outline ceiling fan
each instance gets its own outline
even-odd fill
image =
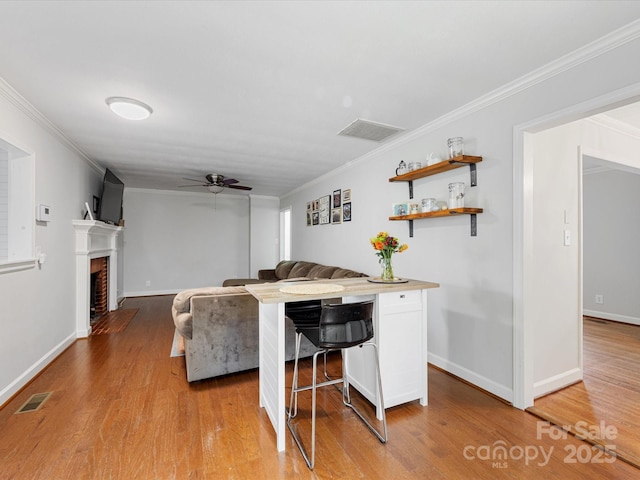
[[[199,180],[188,178],[183,179],[200,183],[197,184],[189,185],[183,185],[178,187],[206,187],[212,193],[216,194],[222,192],[225,188],[229,188],[243,190],[252,190],[252,187],[237,185],[238,180],[231,178],[226,178],[222,175],[218,174],[207,174],[205,177],[207,183],[202,183],[202,180]]]

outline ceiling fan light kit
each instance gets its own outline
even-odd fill
[[[128,120],[143,120],[149,117],[153,111],[151,107],[144,103],[134,99],[123,97],[108,97],[105,101],[106,103],[113,112],[119,116]]]
[[[237,185],[238,180],[231,178],[226,178],[222,175],[218,174],[205,174],[206,183],[200,183],[203,181],[197,179],[183,178],[188,181],[199,182],[191,185],[182,185],[179,187],[206,187],[211,193],[216,194],[221,193],[226,188],[251,191],[252,187]]]

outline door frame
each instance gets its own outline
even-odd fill
[[[632,85],[586,101],[515,126],[513,130],[513,292],[513,406],[522,410],[534,405],[534,353],[533,318],[527,313],[526,306],[531,300],[526,297],[527,280],[533,261],[533,167],[536,159],[530,145],[531,135],[544,130],[565,124],[635,102],[640,101],[640,83]],[[582,235],[580,231],[578,248],[582,250]]]

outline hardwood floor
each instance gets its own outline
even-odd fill
[[[640,327],[616,322],[594,319],[586,317],[584,321],[584,378],[581,382],[536,400],[534,407],[529,410],[539,416],[573,431],[594,428],[593,433],[603,433],[599,439],[596,435],[589,435],[593,443],[614,445],[617,457],[640,467]],[[610,429],[608,435],[604,428]]]
[[[636,479],[640,471],[569,435],[562,439],[562,432],[526,412],[520,411],[432,367],[429,372],[429,406],[423,407],[414,402],[388,410],[389,444],[380,444],[349,410],[342,408],[339,394],[332,388],[321,389],[318,399],[318,440],[315,471],[309,471],[291,436],[287,434],[286,452],[278,453],[275,448],[275,435],[266,414],[258,405],[258,373],[253,371],[187,384],[183,358],[169,358],[174,329],[170,315],[171,296],[128,299],[123,307],[140,309],[125,331],[77,341],[25,389],[0,410],[0,479],[279,479],[283,478],[396,479],[492,479],[497,478]],[[15,415],[15,411],[34,393],[54,392],[39,411]],[[301,415],[308,411],[308,396],[301,395]],[[309,375],[310,366],[307,360],[300,375]],[[493,453],[505,451],[503,458],[492,458]]]

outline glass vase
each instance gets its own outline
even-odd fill
[[[394,281],[394,276],[391,257],[383,257],[381,260],[382,270],[381,279],[384,281]]]

